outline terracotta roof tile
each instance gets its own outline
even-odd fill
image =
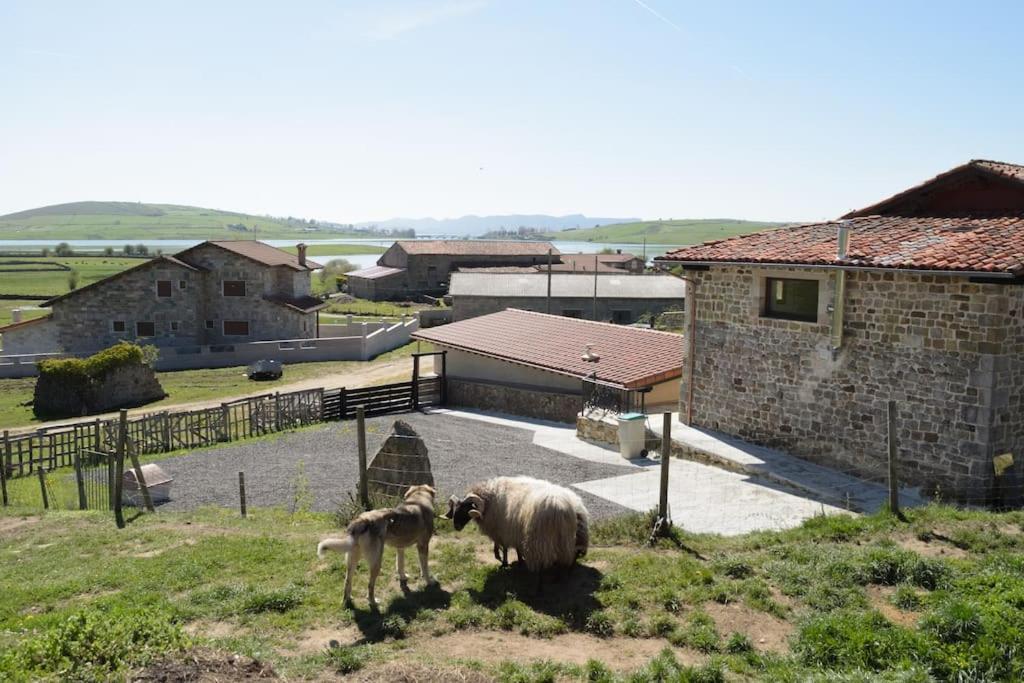
[[[507,310],[416,332],[412,336],[417,339],[465,351],[566,375],[584,378],[597,371],[598,379],[631,388],[641,388],[680,376],[683,360],[683,337],[677,334],[563,317],[514,309]],[[596,363],[583,360],[587,344],[592,344],[593,352],[601,358]]]
[[[560,252],[548,242],[518,241],[464,240],[400,240],[395,243],[409,254],[428,255],[447,255],[466,256],[481,255],[504,256],[546,256],[549,249],[557,256]]]
[[[785,227],[682,248],[665,254],[658,261],[699,263],[718,262],[866,267],[917,270],[973,272],[1024,276],[1024,215],[984,217],[922,217],[872,216],[847,220]],[[849,226],[850,234],[847,259],[837,260],[837,232],[840,225]]]
[[[305,266],[299,263],[298,256],[256,240],[211,240],[202,244],[211,244],[268,266],[285,266],[297,271],[320,269],[322,265],[307,259]],[[201,244],[179,253],[179,256],[183,256],[193,249],[198,248]]]

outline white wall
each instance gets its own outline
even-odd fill
[[[4,355],[52,353],[60,350],[58,339],[58,328],[51,317],[41,322],[33,322],[3,333],[0,339],[2,343],[2,351]]]
[[[471,380],[481,380],[527,386],[539,387],[575,393],[582,393],[582,381],[577,378],[558,374],[457,350],[448,349],[447,358],[447,373],[450,377]]]

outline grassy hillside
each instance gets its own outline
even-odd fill
[[[361,236],[309,225],[300,219],[288,220],[203,208],[177,205],[87,201],[49,206],[0,216],[0,239],[123,239],[135,242],[141,239],[199,239],[230,238],[240,239],[297,238]]]
[[[912,511],[907,525],[888,515],[818,517],[791,531],[754,533],[734,538],[681,534],[653,549],[645,546],[650,520],[638,514],[594,525],[591,550],[567,580],[537,592],[533,578],[517,570],[501,570],[491,556],[491,545],[471,526],[459,534],[439,519],[430,554],[431,569],[441,586],[425,588],[413,559],[407,588],[394,578],[394,550],[387,549],[378,590],[380,611],[367,609],[365,561],[355,575],[353,608],[342,605],[343,561],[336,555],[318,562],[314,550],[318,539],[338,534],[348,515],[251,509],[245,520],[226,506],[189,513],[144,514],[117,531],[108,512],[0,511],[0,595],[0,678],[7,680],[123,680],[138,671],[141,680],[236,680],[271,667],[286,680],[335,680],[337,675],[356,674],[359,681],[590,681],[604,683],[767,681],[836,682],[1019,681],[1024,674],[1024,592],[1022,514],[958,511],[938,506]],[[33,480],[12,481],[12,489],[32,489]]]
[[[82,287],[131,267],[141,264],[143,260],[139,258],[97,257],[74,256],[70,257],[33,257],[20,258],[0,257],[0,294],[30,296],[55,296],[69,292],[69,277],[73,272],[77,274],[77,286]],[[8,307],[6,303],[0,303],[3,307]]]
[[[744,221],[728,219],[697,219],[689,220],[648,221],[616,224],[585,229],[569,230],[545,234],[545,239],[603,242],[640,243],[646,238],[647,243],[680,245],[691,244],[755,232],[784,225],[779,223]]]

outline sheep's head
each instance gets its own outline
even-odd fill
[[[448,502],[448,510],[444,517],[453,521],[453,525],[456,530],[462,530],[472,518],[478,520],[482,517],[485,505],[483,499],[479,496],[475,494],[470,494],[461,500],[455,496],[451,497]]]

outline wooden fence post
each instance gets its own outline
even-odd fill
[[[230,435],[230,409],[227,402],[222,402],[221,405],[222,435],[221,441],[228,442],[231,440]]]
[[[243,518],[247,518],[246,492],[245,485],[244,472],[239,470],[238,475],[239,488],[240,506],[240,513]]]
[[[359,472],[359,492],[360,502],[365,509],[369,510],[370,506],[368,493],[367,470],[366,436],[365,431],[365,410],[363,406],[357,406],[357,413],[358,464]]]
[[[132,464],[135,475],[137,485],[142,495],[145,507],[148,512],[155,512],[155,508],[140,464],[136,447],[133,444],[128,447],[128,451]]]
[[[3,435],[3,450],[0,454],[0,494],[2,494],[2,500],[3,506],[9,506],[9,501],[7,487],[7,470],[10,465],[11,456],[11,449],[9,439],[9,430],[4,430]]]
[[[96,418],[94,422],[94,449],[97,453],[102,451],[102,427],[100,418]]]
[[[667,531],[668,519],[668,493],[670,458],[671,458],[671,422],[672,414],[666,411],[663,415],[663,429],[661,451],[660,483],[659,506],[659,516],[662,521],[663,526],[662,531]]]
[[[281,407],[280,392],[275,392],[274,395],[275,414],[274,419],[274,431],[277,432],[281,431]]]
[[[900,508],[899,497],[899,484],[897,472],[897,442],[896,409],[895,401],[889,400],[887,406],[888,475],[889,499],[890,512],[902,521],[907,521]]]
[[[170,422],[170,415],[169,411],[164,411],[162,414],[161,437],[163,449],[164,452],[168,452],[172,450],[172,446]]]
[[[113,505],[116,525],[120,529],[125,528],[125,522],[122,507],[124,461],[127,439],[127,410],[121,409],[119,417],[117,439],[115,468],[113,486],[114,490]]]
[[[87,502],[84,478],[80,458],[79,451],[75,451],[73,455],[73,459],[78,496],[79,506],[80,510],[87,510]]]
[[[419,406],[419,376],[420,356],[413,354],[413,367],[411,393],[411,410],[416,411]]]
[[[342,387],[340,390],[339,403],[340,403],[339,410],[339,421],[345,420],[347,416],[347,397],[346,388]]]
[[[46,488],[45,473],[45,468],[42,466],[38,466],[37,472],[41,490],[41,496],[44,509],[49,509],[49,502]]]

